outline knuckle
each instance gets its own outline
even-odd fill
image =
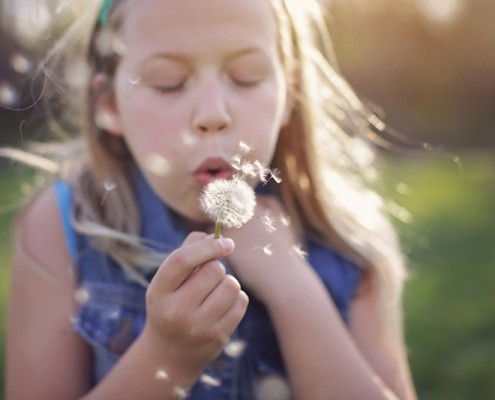
[[[179,266],[187,266],[188,264],[189,256],[188,258],[188,253],[183,248],[179,248],[172,252],[168,258],[168,261]]]
[[[207,236],[206,233],[197,231],[193,231],[187,236],[186,240],[189,241],[197,241],[203,239]]]
[[[216,281],[220,281],[226,274],[225,267],[218,261],[211,261],[204,265],[204,270],[208,275],[212,277],[212,279]]]
[[[226,290],[230,293],[234,295],[239,293],[241,289],[241,288],[240,284],[236,278],[231,275],[226,275],[223,279],[222,283]]]

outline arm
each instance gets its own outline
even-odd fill
[[[349,333],[321,280],[306,262],[290,251],[294,241],[294,234],[280,226],[275,234],[271,235],[264,232],[258,221],[254,220],[237,232],[228,233],[236,240],[237,250],[229,258],[241,281],[267,306],[277,333],[295,399],[395,399],[400,398],[410,400],[415,398],[412,391],[407,395],[402,382],[389,387],[389,376],[381,376],[398,367],[395,356],[397,349],[389,347],[383,355],[388,360],[383,362],[388,368],[381,368],[375,357],[388,345],[386,339],[377,334],[365,344],[366,331],[360,330],[376,327],[377,322],[368,316],[368,322],[363,322],[362,317],[371,303],[371,298],[362,298],[352,305],[352,326],[355,331],[360,331],[359,342]],[[268,243],[272,244],[273,255],[269,258],[261,252],[253,252],[252,248]],[[271,201],[265,202],[258,201],[259,206],[271,209],[276,215],[281,209]]]
[[[147,291],[147,321],[144,331],[103,381],[89,393],[90,350],[72,329],[71,318],[78,310],[73,296],[77,285],[72,273],[69,256],[66,249],[55,196],[51,189],[39,196],[25,212],[18,224],[8,323],[7,354],[7,399],[12,400],[32,398],[43,399],[107,399],[111,398],[130,399],[175,399],[181,397],[176,388],[186,389],[193,384],[206,365],[216,357],[231,333],[242,317],[247,306],[247,297],[240,289],[238,282],[228,276],[216,259],[224,256],[234,249],[231,241],[222,242],[198,233],[190,235],[181,247],[164,261]],[[166,380],[163,374],[157,380],[157,371],[168,373]]]
[[[9,400],[37,398],[42,399],[66,399],[75,398],[88,389],[90,354],[85,344],[72,330],[71,319],[75,314],[77,306],[73,296],[75,284],[71,270],[71,262],[65,244],[54,193],[50,190],[39,195],[18,218],[16,226],[14,259],[7,324],[6,373],[6,393]]]

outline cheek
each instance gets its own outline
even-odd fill
[[[124,133],[123,134],[131,147],[137,151],[141,152],[149,152],[162,154],[166,152],[168,156],[176,154],[179,149],[177,148],[181,142],[180,138],[184,129],[184,124],[183,117],[180,113],[160,104],[154,97],[140,93],[137,89],[136,92],[128,97],[121,105],[120,110],[122,125]]]

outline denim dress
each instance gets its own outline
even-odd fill
[[[87,236],[77,233],[72,226],[72,192],[68,183],[58,180],[54,184],[62,218],[67,245],[76,269],[79,288],[75,294],[81,305],[72,327],[89,345],[93,354],[92,381],[95,386],[101,381],[141,332],[144,326],[146,317],[145,299],[146,287],[130,279],[121,267],[111,258],[98,251]],[[246,314],[234,332],[227,347],[240,350],[233,353],[226,350],[207,369],[191,390],[187,398],[195,400],[253,400],[258,398],[258,391],[264,380],[271,377],[286,379],[286,373],[275,331],[265,306],[249,293],[250,301]],[[350,303],[361,278],[361,272],[355,264],[328,248],[309,241],[306,243],[307,259],[327,288],[342,318],[346,323]],[[188,233],[175,214],[165,206],[155,194],[141,175],[137,174],[133,183],[142,219],[141,235],[151,247],[155,242],[162,251],[164,245],[171,251],[180,246]],[[151,280],[152,275],[146,277]]]

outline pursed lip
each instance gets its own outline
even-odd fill
[[[231,179],[233,175],[233,168],[231,164],[221,157],[209,157],[199,165],[199,167],[195,169],[193,173],[195,181],[201,186],[205,186],[215,179]]]

